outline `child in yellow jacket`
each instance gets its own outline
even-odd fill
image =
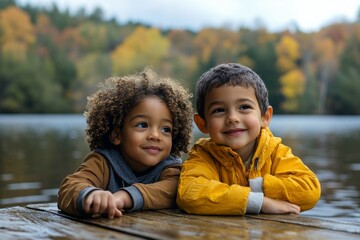
[[[281,139],[273,136],[268,127],[273,113],[273,108],[269,105],[267,89],[261,78],[252,70],[239,64],[230,63],[219,65],[205,72],[198,80],[195,91],[197,112],[194,116],[195,123],[201,132],[209,134],[210,138],[199,139],[190,151],[188,159],[183,163],[178,188],[177,203],[180,208],[188,213],[214,215],[242,215],[248,213],[266,213],[275,214],[296,213],[313,208],[320,197],[320,184],[315,174],[297,156],[293,155],[290,148],[282,144]]]

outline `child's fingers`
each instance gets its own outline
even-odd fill
[[[122,216],[122,212],[118,209],[116,207],[114,213],[113,218],[110,219],[113,219],[115,217],[121,217]]]
[[[93,202],[91,212],[93,213],[97,213],[102,214],[108,212],[109,206],[109,204],[113,204],[114,205],[112,198],[112,194],[109,192],[105,191],[101,191],[94,195]]]
[[[85,213],[89,213],[91,208],[92,208],[93,196],[94,195],[89,195],[86,199],[84,203],[84,204],[83,208]]]
[[[293,206],[294,212],[292,213],[299,214],[300,212],[300,207],[296,205]]]
[[[102,213],[98,210],[100,210],[101,198],[99,195],[95,195],[92,202],[90,211],[95,214],[100,213]]]
[[[299,214],[300,212],[300,207],[294,204],[288,203],[288,208],[287,213]]]
[[[108,198],[107,207],[108,205],[107,210],[107,214],[109,219],[113,219],[116,215],[117,214],[118,214],[117,210],[118,210],[116,207],[115,202],[113,198],[114,197],[110,197]]]

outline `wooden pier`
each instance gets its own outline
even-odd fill
[[[62,213],[57,208],[56,203],[48,203],[44,204],[34,204],[23,207],[0,208],[0,239],[127,239],[267,239],[271,240],[292,239],[324,239],[328,240],[335,239],[360,239],[360,223],[344,222],[311,218],[298,215],[267,215],[263,214],[257,215],[233,216],[203,216],[186,214],[177,209],[171,209],[152,211],[143,211],[131,213],[125,213],[122,217],[111,220],[106,218],[90,219],[75,218]]]

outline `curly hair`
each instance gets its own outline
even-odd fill
[[[208,92],[214,88],[217,88],[225,85],[228,86],[241,86],[246,88],[250,87],[254,88],[256,97],[261,110],[262,115],[264,115],[269,105],[268,92],[266,87],[262,79],[251,69],[240,64],[234,63],[229,63],[225,64],[221,64],[210,69],[208,71],[201,75],[197,82],[195,89],[196,102],[196,106],[198,114],[204,119],[205,96]]]
[[[105,80],[99,87],[98,91],[88,97],[88,100],[84,114],[87,122],[86,139],[91,150],[106,147],[112,144],[109,137],[113,130],[118,128],[121,129],[124,120],[127,114],[143,99],[148,96],[156,96],[163,100],[171,113],[173,124],[171,155],[180,156],[181,152],[187,153],[192,137],[192,119],[193,109],[191,103],[191,94],[177,82],[169,78],[162,78],[149,68],[146,68],[142,73],[120,77],[111,77]]]

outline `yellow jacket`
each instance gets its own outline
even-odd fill
[[[177,203],[180,208],[188,213],[214,215],[242,215],[246,213],[251,213],[249,205],[254,204],[250,201],[250,197],[260,193],[269,198],[283,200],[298,205],[302,211],[313,208],[319,199],[321,190],[319,181],[314,173],[297,157],[292,154],[291,149],[281,143],[281,138],[274,137],[269,129],[270,128],[262,129],[258,142],[249,170],[247,171],[239,155],[230,148],[225,146],[219,146],[210,139],[206,138],[199,139],[190,152],[189,157],[183,164],[178,188]],[[261,197],[260,209],[251,212],[256,214],[261,210],[262,199]]]

